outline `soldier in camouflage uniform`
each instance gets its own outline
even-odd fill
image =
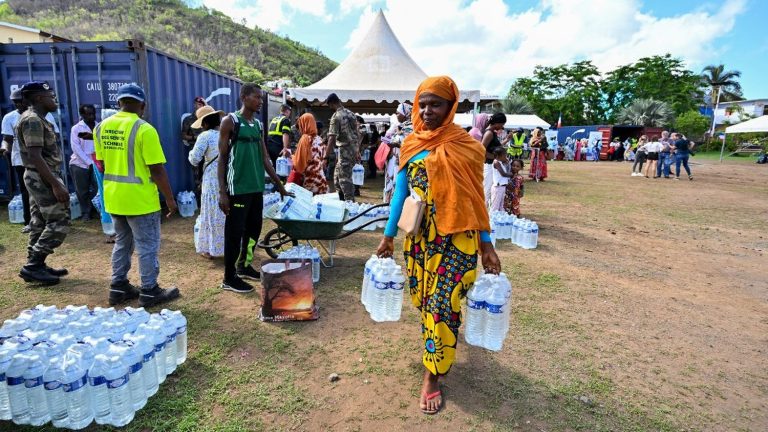
[[[358,158],[360,138],[356,115],[342,105],[340,99],[335,93],[331,93],[324,102],[335,111],[331,118],[328,134],[328,147],[326,151],[326,161],[336,148],[339,147],[339,157],[335,167],[335,176],[334,183],[342,201],[354,201],[354,186],[352,182],[352,170],[355,163]]]
[[[45,260],[56,248],[62,244],[68,232],[70,220],[69,195],[64,183],[61,171],[62,155],[55,136],[53,125],[44,118],[47,114],[56,110],[58,106],[55,95],[46,82],[30,82],[21,87],[22,94],[29,107],[21,116],[15,129],[18,140],[21,159],[25,168],[24,181],[30,196],[31,229],[28,247],[28,263],[21,268],[20,275],[25,281],[54,285],[59,282],[59,277],[68,274],[67,269],[54,269],[47,266]]]

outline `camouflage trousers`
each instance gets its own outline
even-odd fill
[[[354,202],[354,186],[352,182],[352,171],[357,157],[357,153],[354,146],[348,143],[338,148],[339,150],[339,157],[336,163],[334,181],[335,187],[343,196],[343,200]]]
[[[24,182],[29,193],[31,220],[29,225],[31,229],[28,246],[28,254],[34,254],[49,255],[53,253],[55,248],[61,245],[69,232],[70,216],[70,208],[69,203],[63,204],[58,202],[50,186],[45,183],[37,171],[25,169]],[[63,184],[60,176],[54,172],[54,176]]]

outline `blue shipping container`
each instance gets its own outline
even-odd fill
[[[583,126],[564,126],[555,130],[558,132],[558,143],[565,143],[566,139],[570,137],[575,139],[588,138],[590,132],[597,131],[599,127],[602,127],[602,125],[587,125]]]
[[[216,109],[231,113],[238,108],[241,81],[198,65],[179,59],[147,46],[141,41],[129,40],[117,42],[77,42],[14,44],[0,44],[0,98],[3,114],[13,109],[9,100],[10,92],[29,80],[48,81],[55,89],[60,105],[57,117],[62,135],[62,144],[66,154],[71,154],[69,147],[69,131],[79,120],[78,107],[82,104],[94,104],[100,117],[101,108],[117,108],[116,93],[121,84],[134,82],[143,87],[147,95],[147,106],[144,118],[157,129],[167,161],[166,167],[173,191],[192,190],[194,185],[192,172],[181,138],[181,120],[193,111],[194,96],[202,96]]]

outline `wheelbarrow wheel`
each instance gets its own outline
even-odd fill
[[[264,237],[264,244],[267,245],[264,249],[269,256],[274,259],[277,259],[279,254],[280,253],[298,245],[298,241],[293,239],[287,234],[276,228],[274,228],[267,233]]]

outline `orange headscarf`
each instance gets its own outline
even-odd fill
[[[437,229],[442,234],[450,234],[470,230],[481,230],[490,231],[489,217],[484,198],[483,179],[483,167],[485,156],[485,148],[462,128],[453,122],[459,101],[459,91],[454,81],[446,76],[426,78],[418,88],[415,95],[412,119],[414,130],[405,140],[401,150],[400,169],[404,169],[410,159],[423,150],[429,150],[430,154],[425,159],[427,174],[437,214]],[[421,93],[430,93],[452,102],[453,106],[441,125],[433,130],[426,130],[424,123],[419,114],[419,97]]]
[[[314,116],[310,113],[306,113],[299,117],[297,123],[299,130],[302,134],[298,143],[296,152],[293,157],[294,169],[299,173],[303,173],[307,166],[311,157],[311,147],[315,137],[317,136],[317,128]]]

